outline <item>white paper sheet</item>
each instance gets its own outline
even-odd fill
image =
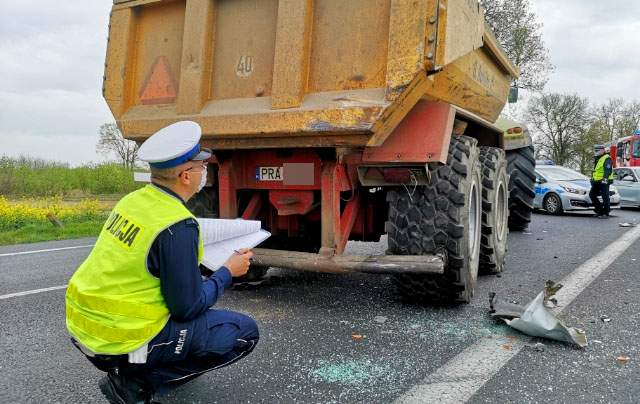
[[[216,243],[209,244],[204,247],[204,254],[202,264],[206,267],[214,271],[224,264],[234,252],[234,250],[245,248],[251,248],[255,247],[265,240],[270,236],[270,233],[264,230],[260,230],[257,232],[242,236],[221,241]]]
[[[261,222],[256,220],[228,219],[212,219],[198,218],[201,234],[205,245],[257,232],[261,230]]]
[[[237,250],[244,248],[251,248],[255,247],[272,235],[266,231],[261,229],[261,221],[234,219],[208,219],[198,218],[201,234],[203,238],[204,250],[204,254],[202,264],[206,267],[215,271]]]

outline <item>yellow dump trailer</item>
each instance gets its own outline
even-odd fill
[[[214,149],[209,187],[191,203],[202,214],[260,219],[274,235],[258,253],[254,273],[262,274],[269,265],[329,272],[358,271],[393,274],[402,295],[417,300],[470,300],[479,268],[494,273],[503,269],[509,210],[518,212],[514,227],[527,226],[531,185],[509,184],[508,170],[520,180],[529,178],[530,148],[510,150],[518,156],[506,161],[502,130],[494,125],[506,101],[511,83],[519,72],[502,50],[484,20],[484,11],[474,0],[115,0],[111,14],[103,94],[125,137],[140,142],[165,125],[181,120],[195,121],[203,128],[203,145]],[[389,249],[386,257],[340,256],[348,239],[375,240],[388,233]]]

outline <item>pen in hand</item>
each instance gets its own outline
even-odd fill
[[[251,262],[251,258],[254,254],[248,249],[243,248],[241,249],[233,249],[233,253],[227,260],[224,265],[229,271],[231,273],[232,277],[237,278],[245,275],[249,269]]]
[[[247,250],[243,252],[239,250],[235,249],[234,252],[236,254],[241,255],[245,254],[251,250]],[[253,261],[253,259],[251,258],[248,260]]]

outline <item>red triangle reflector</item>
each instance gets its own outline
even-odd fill
[[[145,105],[174,103],[177,96],[177,86],[170,68],[169,62],[165,56],[161,56],[156,59],[151,72],[146,81],[140,94],[140,102]]]

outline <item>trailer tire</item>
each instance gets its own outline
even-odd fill
[[[533,202],[535,195],[535,165],[534,150],[533,146],[526,146],[528,147],[507,151],[507,158],[508,164],[507,169],[509,176],[509,229],[514,230],[523,230],[527,228],[531,220],[531,216],[533,208]]]
[[[480,272],[486,274],[495,274],[503,271],[507,247],[508,225],[508,188],[509,180],[507,174],[507,163],[505,152],[501,149],[493,147],[480,147],[480,162],[482,166],[482,229],[480,259]]]
[[[415,187],[412,195],[409,187],[390,190],[387,195],[389,210],[389,219],[386,225],[388,236],[388,254],[411,255],[439,254],[445,257],[445,270],[443,275],[428,275],[402,274],[394,275],[392,279],[402,297],[408,301],[419,304],[430,302],[440,303],[469,302],[472,298],[477,280],[480,248],[481,220],[481,196],[482,188],[478,146],[475,139],[463,135],[451,139],[448,153],[447,164],[439,166],[431,170],[431,184]]]

